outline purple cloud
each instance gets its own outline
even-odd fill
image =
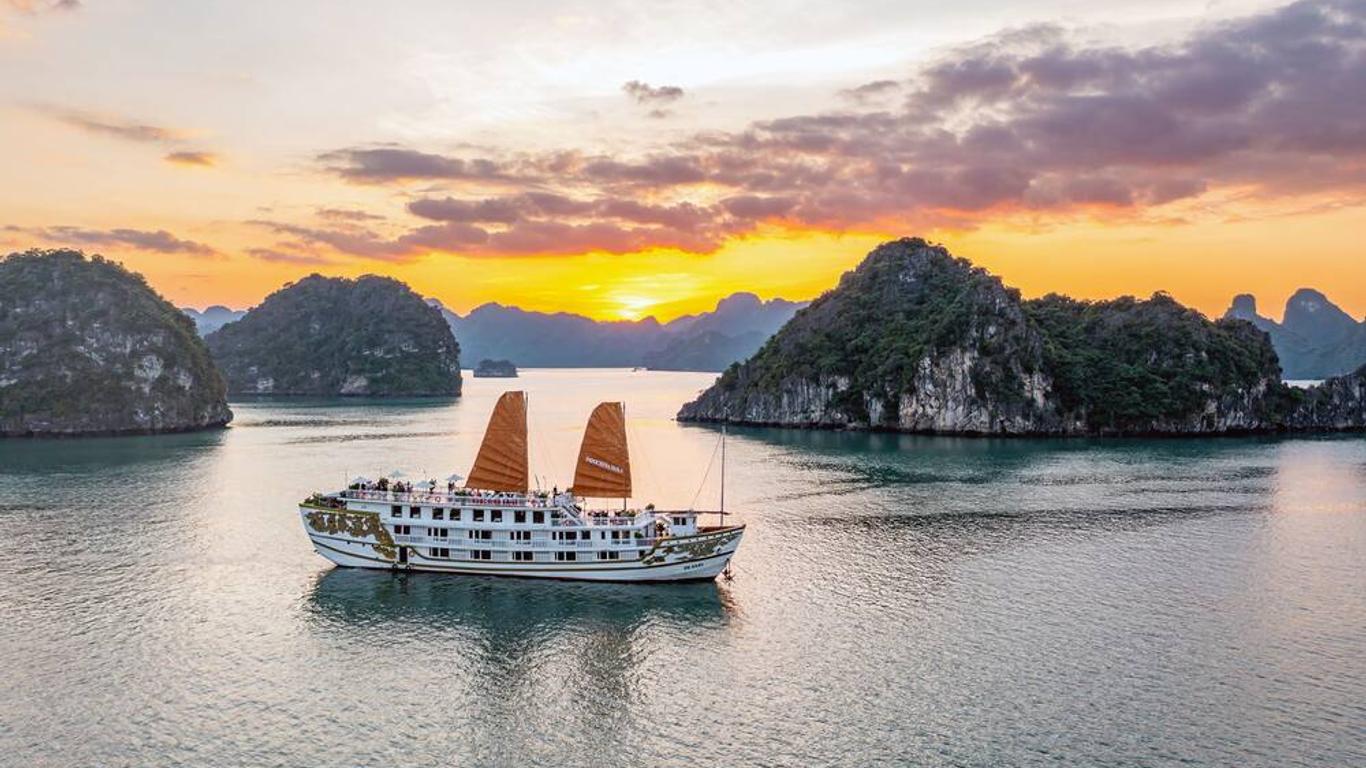
[[[367,182],[438,181],[504,190],[492,198],[428,197],[409,202],[408,213],[432,223],[393,238],[347,230],[325,235],[348,253],[410,254],[422,246],[474,254],[617,252],[661,245],[706,253],[727,237],[752,232],[761,220],[779,218],[794,228],[915,227],[927,222],[966,227],[1018,210],[1041,214],[1103,209],[1136,213],[1234,185],[1265,197],[1366,190],[1366,0],[1303,0],[1284,7],[1203,27],[1183,40],[1140,48],[1082,44],[1060,27],[1040,26],[1011,31],[950,52],[899,80],[873,81],[843,93],[861,106],[874,98],[885,108],[800,115],[756,122],[741,130],[701,134],[670,142],[644,157],[598,155],[572,150],[518,154],[509,159],[463,158],[394,147],[340,150],[320,156],[329,169],[349,180]]]
[[[334,264],[335,260],[323,255],[272,248],[251,248],[247,250],[247,255],[259,260],[275,263],[281,263],[305,265],[317,265]]]
[[[174,129],[139,122],[120,117],[101,115],[91,112],[49,105],[34,105],[33,109],[71,127],[92,134],[105,136],[138,143],[173,143],[183,138],[182,133]]]
[[[657,103],[669,103],[674,102],[684,97],[685,93],[681,87],[675,86],[652,86],[639,80],[633,80],[623,84],[622,89],[626,94],[638,104]]]
[[[352,182],[377,184],[398,181],[423,180],[495,180],[505,177],[498,163],[485,159],[461,159],[396,147],[350,148],[322,154],[317,158],[336,174]]]
[[[202,151],[178,151],[167,154],[163,159],[167,162],[175,165],[205,167],[213,167],[218,163],[219,157],[214,153]]]
[[[179,238],[165,230],[139,230],[127,228],[94,229],[62,225],[22,230],[52,242],[69,245],[114,246],[124,246],[167,254],[176,253],[197,256],[213,256],[218,254],[213,248],[204,244]]]

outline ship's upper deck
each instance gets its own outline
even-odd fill
[[[525,494],[502,492],[490,492],[459,488],[445,491],[437,490],[404,490],[400,491],[353,487],[339,493],[339,497],[344,499],[405,504],[434,505],[462,507],[504,507],[547,509],[557,508],[574,501],[572,495],[565,493],[554,494],[536,491]]]

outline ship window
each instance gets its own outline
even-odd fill
[[[473,509],[473,521],[478,522],[484,522],[484,510],[480,509]]]
[[[450,520],[454,522],[455,521],[459,521],[463,519],[462,510],[458,509],[452,509],[450,512]]]
[[[409,532],[409,526],[405,525],[394,525],[393,530],[394,534],[399,535],[407,535]]]
[[[531,531],[511,531],[511,539],[515,541],[529,541],[531,538]]]
[[[555,553],[556,559],[558,561],[577,561],[577,552],[566,552],[560,551]]]
[[[478,540],[492,540],[492,531],[488,530],[470,530],[468,533],[468,538]]]
[[[587,540],[591,538],[591,531],[585,530],[580,532],[579,537],[580,539]]]
[[[516,551],[512,553],[512,559],[515,561],[533,561],[534,553],[526,551]]]
[[[674,525],[683,526],[687,526],[687,521],[685,517],[675,517],[671,520]]]
[[[526,511],[514,511],[514,523],[522,524],[526,522]]]
[[[502,522],[502,510],[491,510],[491,522],[498,523]]]
[[[434,508],[432,512],[432,518],[435,520],[444,520],[444,509],[440,508]]]
[[[416,506],[409,506],[409,518],[420,518],[420,507]]]
[[[600,560],[619,560],[619,554],[615,551],[601,551],[597,553],[597,558]]]
[[[533,523],[538,524],[544,524],[544,512],[540,511],[534,511],[533,514]]]
[[[448,528],[432,528],[430,530],[433,536],[437,538],[448,538]]]
[[[391,510],[391,517],[402,517],[402,505],[392,505]]]
[[[450,552],[449,548],[433,548],[429,551],[432,557],[441,558],[450,558]]]
[[[475,560],[491,560],[491,550],[471,550],[471,558]]]

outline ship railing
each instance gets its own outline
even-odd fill
[[[536,497],[498,497],[464,493],[420,492],[400,492],[365,489],[348,489],[340,493],[341,498],[356,500],[444,505],[453,506],[523,508],[549,508],[557,506],[552,499]]]
[[[639,525],[641,521],[640,516],[605,516],[583,515],[579,517],[569,517],[552,519],[550,524],[554,527],[631,527]]]
[[[605,542],[598,540],[568,540],[562,541],[542,539],[536,540],[495,540],[473,539],[453,536],[445,538],[426,535],[393,535],[394,543],[402,545],[419,545],[466,549],[480,549],[513,550],[533,548],[542,548],[566,550],[575,550],[599,548],[608,549],[647,549],[654,546],[657,540],[653,538],[609,540]]]

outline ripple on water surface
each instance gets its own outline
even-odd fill
[[[313,490],[402,467],[418,478],[466,471],[502,381],[474,379],[458,401],[259,401],[236,403],[232,429],[152,438],[0,442],[0,662],[0,754],[26,765],[863,765],[1366,765],[1366,716],[1366,442],[1358,438],[1275,440],[1000,441],[751,429],[730,431],[727,504],[749,525],[733,583],[640,587],[409,575],[333,569],[311,552],[291,505]],[[626,400],[640,503],[716,505],[716,429],[671,422],[676,406],[710,382],[705,375],[610,371],[525,371],[516,384],[530,392],[533,471],[545,486],[566,484],[584,419],[598,399]]]

